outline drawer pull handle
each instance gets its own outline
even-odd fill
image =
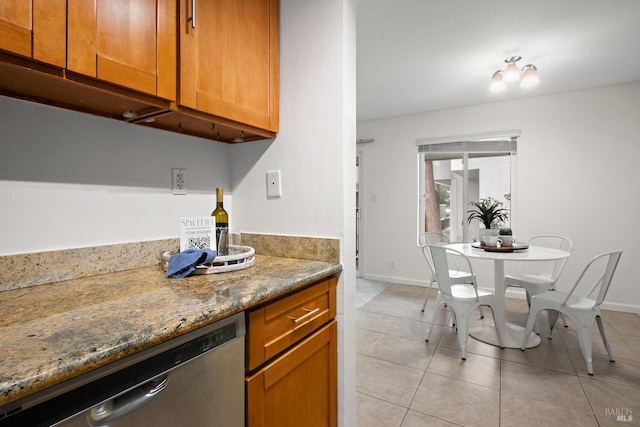
[[[307,313],[297,318],[292,317],[288,316],[294,323],[298,323],[306,319],[319,311],[321,309],[318,307],[312,310],[304,308],[303,308]]]

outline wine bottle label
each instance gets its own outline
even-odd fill
[[[216,233],[217,251],[217,255],[224,256],[229,254],[228,250],[229,238],[228,227],[228,223],[216,223]]]

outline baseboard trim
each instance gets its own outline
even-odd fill
[[[374,280],[399,284],[418,286],[426,288],[429,286],[429,282],[395,276],[379,275],[368,275],[361,277],[366,280]],[[640,306],[636,305],[607,302],[606,301],[601,305],[601,309],[620,312],[632,313],[640,315]],[[508,287],[505,293],[505,297],[525,300],[526,296],[524,289],[512,287]],[[479,289],[494,292],[493,288],[478,287]],[[437,286],[432,287],[437,289]]]
[[[362,275],[362,278],[366,280],[375,280],[384,282],[388,282],[396,284],[401,284],[417,286],[424,287],[428,287],[428,282],[424,281],[406,278],[394,276],[380,275],[372,275],[368,274],[366,275]]]

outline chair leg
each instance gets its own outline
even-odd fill
[[[524,290],[529,311],[530,313],[531,305],[531,296],[529,292],[525,287],[517,285],[513,285],[513,286]],[[532,329],[535,333],[539,335],[539,317],[535,324],[533,329]],[[505,298],[506,296],[506,288],[505,290]]]
[[[480,315],[480,319],[484,319],[484,315],[483,313],[482,306],[479,306]]]
[[[562,312],[558,312],[558,313],[561,318],[563,322],[564,327],[567,328],[568,328],[568,325],[566,320],[566,316]],[[551,290],[557,290],[553,286]]]
[[[429,285],[428,289],[427,294],[422,307],[421,312],[424,312],[427,304],[430,297],[431,291],[431,287],[433,283],[432,281]]]
[[[526,347],[529,337],[538,318],[540,309],[534,306],[535,307],[530,307],[530,309],[521,345],[521,350],[524,351]]]
[[[554,320],[553,325],[549,324],[549,338],[551,338],[551,331],[555,325],[557,318],[558,314],[559,314],[563,324],[566,329],[570,326],[567,323],[567,319],[563,313],[560,313],[556,312],[555,317],[556,315],[556,320]],[[531,297],[529,296],[529,292],[525,292],[527,296],[527,303],[529,304],[529,308],[531,308]],[[538,335],[539,333],[540,335],[540,325],[536,323],[536,328],[534,329]]]
[[[462,360],[466,360],[466,351],[468,328],[468,313],[461,313],[457,316],[458,322],[458,331],[457,331],[460,350],[460,355]]]
[[[559,312],[555,310],[549,310],[547,311],[548,315],[549,327],[549,338],[551,338],[552,332],[557,322],[558,316],[563,317],[562,313]]]
[[[597,324],[604,344],[608,353],[610,362],[615,362],[615,360],[606,334],[601,316],[597,315],[596,318]]]
[[[560,316],[563,321],[564,327],[567,328],[568,328],[568,326],[565,315],[562,313],[560,313]]]
[[[495,313],[493,307],[494,306],[489,306],[492,312],[492,315],[494,319],[494,324],[496,331],[497,338],[498,340],[499,346],[501,349],[504,348],[504,347],[500,331],[498,325],[495,321]]]
[[[593,317],[588,318],[588,324],[586,319],[578,319],[576,316],[576,323],[579,341],[580,345],[587,368],[588,375],[593,375],[592,356],[592,327]]]
[[[425,341],[428,342],[434,326],[435,325],[435,321],[437,317],[438,312],[442,303],[439,295],[436,302],[436,306],[435,306],[431,321],[430,326],[425,337]]]

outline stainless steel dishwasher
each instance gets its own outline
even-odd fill
[[[245,332],[244,313],[239,313],[214,323],[97,370],[59,388],[72,389],[56,396],[39,396],[40,403],[31,406],[27,400],[25,407],[0,421],[0,425],[75,427],[79,426],[104,427],[134,426],[139,427],[187,426],[228,427],[244,427],[244,340]]]

